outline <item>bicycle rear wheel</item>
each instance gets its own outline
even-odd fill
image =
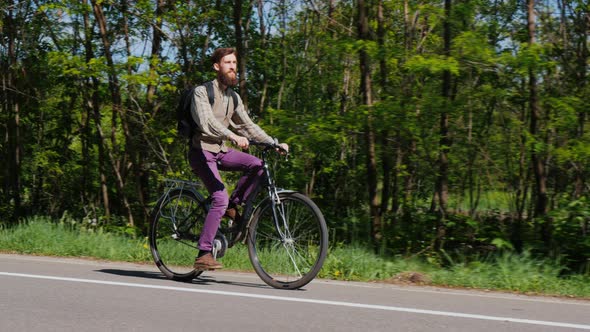
[[[279,232],[273,220],[273,210],[270,203],[264,205],[256,212],[250,225],[248,245],[250,259],[256,272],[263,281],[274,288],[285,289],[297,289],[307,284],[316,277],[322,267],[327,253],[328,243],[328,236],[327,227],[322,213],[312,200],[299,193],[279,193],[280,202],[276,210],[279,221]]]
[[[193,269],[193,263],[197,252],[198,240],[207,211],[204,206],[204,199],[199,195],[191,191],[179,189],[173,189],[168,195],[158,202],[152,213],[151,218],[149,237],[151,251],[155,264],[164,275],[170,279],[182,281],[191,280],[203,272]]]

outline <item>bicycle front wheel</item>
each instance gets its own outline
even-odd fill
[[[256,272],[263,281],[274,288],[285,289],[297,289],[307,284],[316,277],[322,267],[327,253],[328,243],[328,236],[327,227],[322,213],[312,200],[299,193],[279,193],[280,203],[275,206],[274,213],[270,202],[261,206],[254,216],[250,227],[248,245],[250,259]],[[275,214],[278,222],[274,222]]]
[[[201,232],[205,217],[207,213],[203,203],[204,199],[199,195],[191,191],[179,189],[173,189],[168,195],[158,202],[151,216],[149,238],[151,251],[155,264],[164,275],[170,279],[182,281],[190,280],[199,275],[202,271],[194,270],[193,265],[198,249],[198,236]]]

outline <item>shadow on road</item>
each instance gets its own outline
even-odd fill
[[[166,279],[160,272],[146,271],[131,270],[111,269],[100,269],[95,272],[100,272],[122,276],[142,278],[157,279]]]
[[[272,289],[261,281],[260,283],[240,282],[224,280],[219,280],[214,276],[204,276],[202,275],[190,281],[184,282],[178,281],[181,283],[198,285],[203,286],[214,284],[254,288],[265,289]],[[144,278],[150,279],[167,280],[162,273],[153,271],[128,270],[116,269],[101,269],[94,271],[98,272],[110,274],[127,277]]]
[[[194,279],[193,279],[191,283],[196,285],[200,285],[219,284],[236,286],[256,288],[265,289],[271,288],[265,284],[261,283],[257,283],[241,282],[230,281],[218,280],[211,276],[202,276],[202,275]]]

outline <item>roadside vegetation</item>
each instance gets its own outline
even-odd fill
[[[331,249],[319,277],[328,279],[382,282],[468,288],[556,296],[563,296],[590,299],[590,273],[572,273],[558,260],[545,260],[534,257],[526,251],[520,254],[507,250],[484,256],[469,257],[447,253],[437,256],[405,257],[399,256],[389,257],[374,254],[362,245],[354,245],[334,244]],[[147,237],[137,236],[123,228],[119,229],[108,229],[83,224],[66,217],[56,221],[46,217],[36,217],[12,227],[0,229],[0,252],[40,255],[90,258],[151,264],[151,256]],[[228,250],[222,260],[227,270],[251,271],[251,266],[248,257],[247,248],[242,244]]]
[[[290,145],[290,158],[270,161],[278,187],[301,192],[313,199],[323,213],[330,231],[331,253],[320,276],[324,278],[416,283],[588,297],[590,266],[590,54],[588,41],[590,9],[587,1],[520,1],[514,0],[248,1],[135,1],[21,0],[1,2],[0,45],[0,76],[2,80],[0,111],[0,250],[34,254],[96,257],[101,259],[151,262],[146,237],[150,212],[163,192],[166,178],[195,180],[187,164],[187,140],[178,134],[176,110],[181,90],[215,78],[209,58],[216,47],[234,47],[238,50],[240,84],[234,87],[253,120],[272,136]],[[236,246],[222,260],[229,269],[250,269],[245,247]],[[235,187],[239,172],[223,173],[228,190]]]

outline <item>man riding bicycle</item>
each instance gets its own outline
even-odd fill
[[[241,98],[237,97],[237,105],[233,105],[234,101],[230,89],[238,83],[236,70],[237,64],[237,54],[234,48],[217,48],[211,56],[213,68],[217,73],[217,78],[213,81],[214,103],[210,103],[206,87],[202,85],[195,88],[191,103],[191,115],[198,128],[190,141],[189,160],[192,170],[201,180],[210,194],[211,204],[199,240],[199,252],[195,260],[194,267],[199,270],[212,270],[222,268],[222,264],[215,260],[212,254],[213,241],[224,215],[237,221],[240,217],[237,207],[246,201],[256,187],[263,173],[262,160],[245,152],[233,149],[227,146],[228,141],[243,149],[249,148],[249,140],[272,144],[276,141],[250,119],[243,105]],[[245,173],[239,180],[235,189],[230,197],[218,171],[241,171]],[[288,152],[288,144],[280,143],[281,148]]]

